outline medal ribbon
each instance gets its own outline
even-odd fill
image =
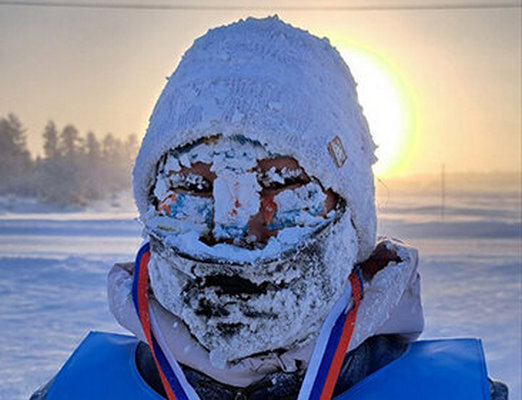
[[[347,290],[335,304],[323,324],[299,393],[298,400],[330,400],[334,390],[355,326],[357,311],[363,292],[363,283],[360,271],[357,267],[349,276],[351,291]],[[199,400],[198,396],[186,379],[181,368],[170,351],[162,334],[148,301],[149,290],[148,265],[150,258],[150,244],[146,243],[140,249],[136,257],[132,293],[135,308],[162,381],[168,400]]]

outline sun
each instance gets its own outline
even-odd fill
[[[370,131],[377,146],[376,153],[378,160],[374,166],[374,172],[377,176],[392,175],[401,162],[401,156],[405,150],[408,137],[408,101],[405,88],[401,87],[401,82],[396,72],[383,60],[373,53],[356,48],[343,48],[340,53],[348,65],[357,84],[358,98],[369,125]]]

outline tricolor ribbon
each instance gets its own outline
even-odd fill
[[[363,282],[360,272],[357,268],[349,276],[351,291],[347,290],[335,304],[323,324],[299,393],[298,400],[327,400],[331,399],[355,325],[358,307],[363,294]],[[186,379],[181,368],[168,347],[159,327],[158,323],[149,305],[148,298],[149,290],[148,265],[150,258],[150,246],[147,242],[140,249],[136,257],[132,292],[134,305],[161,378],[168,400],[199,400],[198,396]]]
[[[154,359],[168,400],[200,400],[192,387],[188,384],[183,373],[176,360],[172,357],[167,357],[166,346],[160,346],[158,339],[165,343],[157,326],[157,322],[154,317],[149,306],[148,297],[149,288],[148,265],[150,258],[150,244],[148,243],[142,246],[137,255],[135,265],[132,295],[134,304],[145,336]],[[152,329],[151,321],[155,324],[155,329]]]

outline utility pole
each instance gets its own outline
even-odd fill
[[[441,164],[441,201],[440,214],[441,220],[444,220],[445,212],[446,189],[446,184],[445,179],[446,181],[445,172],[445,163]]]

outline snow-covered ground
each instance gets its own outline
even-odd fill
[[[70,353],[89,330],[106,330],[122,332],[111,316],[106,305],[105,277],[113,262],[131,260],[140,242],[140,226],[135,220],[132,198],[128,195],[105,204],[95,204],[87,210],[61,210],[22,199],[0,198],[0,325],[4,333],[0,336],[0,399],[12,400],[27,399],[37,386],[51,378]],[[423,281],[423,298],[427,323],[423,338],[461,336],[481,337],[485,347],[490,375],[509,384],[511,400],[521,400],[521,328],[522,324],[521,225],[520,193],[485,194],[475,193],[448,196],[443,218],[437,197],[390,194],[378,199],[380,233],[403,239],[420,249],[420,269]]]

